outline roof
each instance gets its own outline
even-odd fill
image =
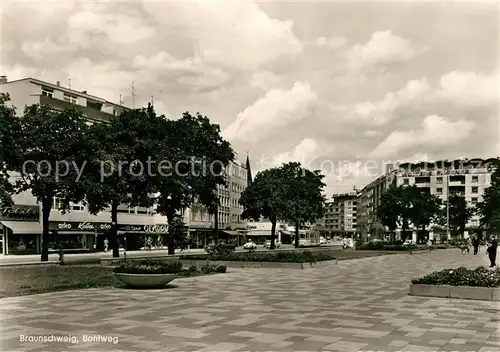
[[[28,78],[24,78],[3,83],[4,84],[8,84],[16,82],[25,81],[29,81],[32,83],[45,86],[59,90],[71,94],[80,96],[100,102],[109,104],[126,109],[130,109],[128,107],[108,101],[108,100],[92,95],[84,92],[86,91],[81,91],[75,90],[55,84],[29,77]]]

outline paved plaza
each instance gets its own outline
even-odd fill
[[[343,261],[323,267],[304,269],[231,269],[228,274],[175,280],[173,288],[149,291],[117,289],[90,289],[2,299],[0,303],[2,317],[1,346],[4,351],[292,351],[500,351],[500,303],[494,302],[414,297],[406,295],[411,278],[439,269],[461,266],[472,268],[488,263],[483,249],[479,256],[462,255],[459,250],[442,250],[411,255],[402,254]],[[20,342],[20,335],[32,336],[73,336],[73,342]],[[109,338],[110,342],[95,340]]]

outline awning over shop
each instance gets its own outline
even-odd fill
[[[233,236],[238,236],[241,234],[237,231],[229,230],[224,230],[220,231],[228,235]]]
[[[57,235],[95,235],[95,232],[87,231],[48,231],[51,232],[56,232]]]
[[[292,236],[296,234],[294,232],[286,231],[281,231],[282,235],[285,235]]]
[[[259,237],[270,237],[271,235],[271,231],[267,230],[251,230],[253,231],[249,231],[246,235],[248,237],[258,236]],[[277,236],[278,235],[278,231],[274,234]]]
[[[41,234],[42,232],[42,227],[40,223],[39,222],[17,221],[1,221],[2,225],[3,225],[8,228],[11,229],[14,234]]]

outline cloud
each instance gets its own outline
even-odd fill
[[[394,131],[375,148],[371,153],[371,157],[390,157],[417,148],[424,148],[427,150],[432,150],[432,148],[449,148],[463,141],[473,131],[475,124],[470,121],[461,120],[453,122],[443,117],[436,115],[429,115],[424,119],[420,129],[407,131]]]
[[[347,54],[347,59],[350,61],[348,66],[352,69],[357,70],[369,66],[410,60],[422,52],[422,49],[416,49],[410,41],[397,35],[393,34],[391,30],[374,32],[369,41],[363,44],[356,45],[349,50]]]
[[[498,71],[491,74],[472,72],[454,71],[442,76],[439,82],[439,87],[435,97],[455,102],[461,105],[478,106],[493,103],[498,103],[500,96],[500,77]]]
[[[261,71],[253,73],[252,77],[250,81],[250,85],[255,88],[257,88],[265,90],[269,89],[279,82],[279,77],[275,74],[273,72],[267,71]]]
[[[396,118],[393,114],[395,110],[401,107],[419,103],[424,95],[429,92],[431,87],[426,79],[420,79],[418,80],[412,80],[407,83],[406,86],[398,91],[386,93],[384,98],[380,101],[359,103],[354,106],[354,116],[359,119],[374,125],[382,125]]]
[[[334,150],[333,146],[318,142],[310,138],[304,139],[291,150],[292,151],[282,153],[274,157],[274,163],[276,166],[280,165],[284,163],[293,162],[300,162],[304,167],[309,168],[314,168],[313,164],[315,160],[322,156],[326,155],[330,153]]]
[[[316,45],[320,47],[326,47],[332,49],[337,49],[341,48],[345,46],[347,42],[346,38],[332,36],[334,37],[318,37],[315,42],[315,46]]]
[[[380,131],[372,130],[368,130],[364,132],[364,136],[367,137],[373,137],[381,135],[381,132]]]
[[[307,82],[296,82],[290,90],[274,89],[270,90],[253,104],[237,115],[236,120],[224,130],[224,137],[230,140],[238,139],[245,141],[256,141],[274,133],[281,134],[279,128],[283,127],[292,122],[296,122],[308,116],[311,105],[317,100],[318,96]]]
[[[233,0],[218,1],[212,0],[205,0],[201,1],[165,2],[144,2],[143,6],[149,15],[157,21],[160,26],[170,30],[174,29],[181,33],[189,40],[193,41],[197,49],[205,62],[236,68],[251,70],[255,69],[266,63],[271,62],[283,56],[294,56],[302,51],[302,44],[295,36],[292,30],[293,22],[289,20],[283,21],[271,18],[255,3],[247,1]]]

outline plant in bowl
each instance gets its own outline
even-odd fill
[[[140,261],[123,261],[118,266],[113,269],[113,273],[117,280],[128,286],[136,288],[160,288],[172,281],[182,272],[182,262],[173,260],[165,261],[160,261],[142,260]]]

